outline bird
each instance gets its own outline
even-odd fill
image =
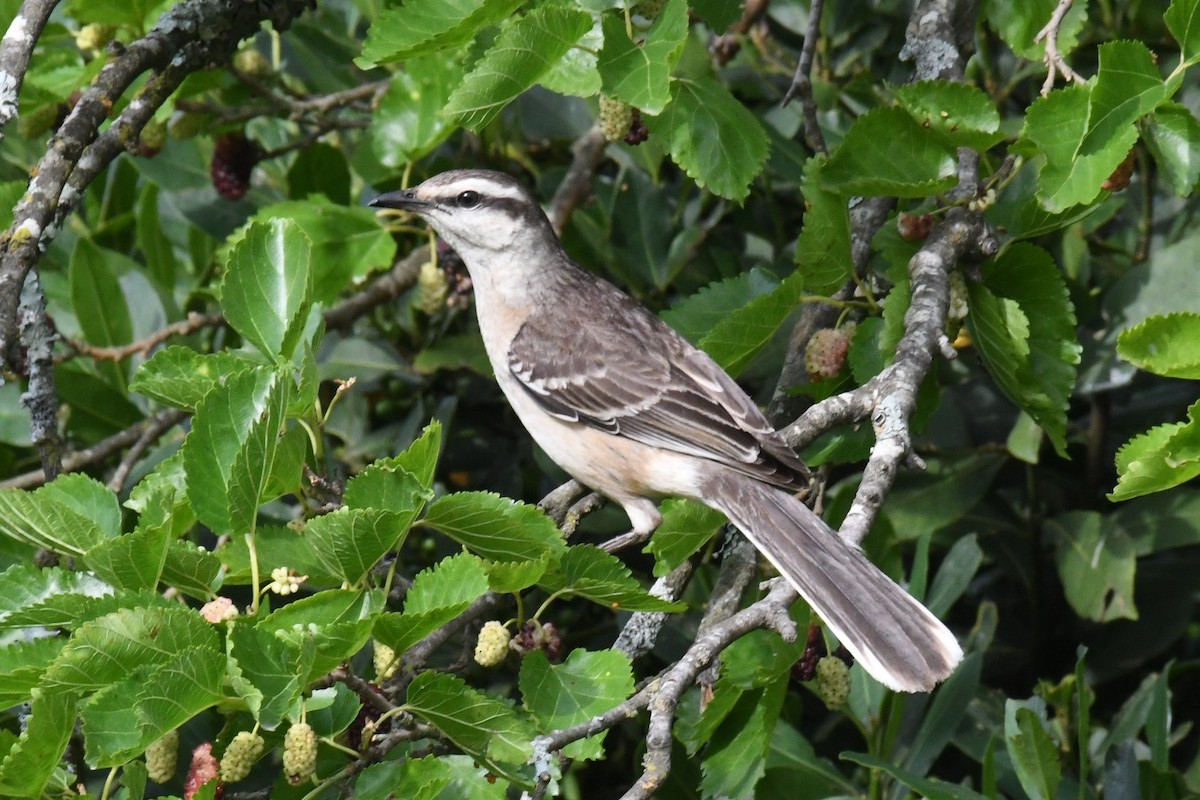
[[[462,260],[472,281],[479,330],[499,388],[536,444],[574,479],[624,508],[634,535],[649,536],[662,520],[656,501],[670,496],[691,499],[722,512],[778,570],[869,674],[894,691],[925,692],[950,675],[963,656],[955,636],[942,622],[794,495],[811,481],[809,469],[737,383],[708,356],[618,287],[578,265],[567,253],[535,196],[513,176],[489,170],[463,169],[440,173],[412,188],[381,194],[369,204],[375,208],[407,211],[424,220]]]

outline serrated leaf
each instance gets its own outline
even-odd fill
[[[361,57],[356,61],[361,68],[366,69],[381,64],[404,60],[461,46],[471,41],[480,29],[503,20],[521,5],[521,0],[411,0],[402,6],[383,10],[372,24]]]
[[[408,61],[403,70],[392,76],[390,83],[371,119],[369,134],[375,155],[387,167],[398,168],[427,154],[455,130],[455,126],[440,113],[453,91],[463,81],[463,66],[458,60],[444,55],[436,55]]]
[[[444,111],[465,127],[478,131],[494,118],[506,105],[537,82],[592,26],[591,15],[567,6],[543,6],[532,11],[504,27],[494,43],[468,74],[446,103]]]
[[[137,668],[168,663],[189,647],[217,648],[217,636],[211,626],[193,610],[181,607],[172,609],[154,608],[128,608],[82,624],[54,664],[45,674],[45,686],[66,688],[81,691],[95,690],[124,679]]]
[[[145,591],[94,596],[72,593],[56,594],[11,615],[4,622],[4,627],[19,628],[43,627],[50,628],[61,628],[66,631],[73,631],[86,622],[129,607],[162,608],[178,607],[178,602],[165,598],[159,592]]]
[[[285,217],[264,222],[252,222],[229,248],[220,295],[227,322],[269,359],[290,360],[304,328],[313,294],[313,282],[310,240],[298,224]]]
[[[736,377],[770,341],[800,301],[804,287],[803,275],[798,271],[793,273],[770,292],[754,299],[719,322],[701,339],[699,346],[713,358],[730,375]]]
[[[447,558],[430,568],[421,571],[415,578],[405,598],[405,605],[403,614],[383,614],[376,623],[374,634],[376,638],[402,654],[430,633],[461,614],[477,599],[489,590],[488,578],[478,557],[466,552]]]
[[[301,684],[306,685],[361,650],[368,640],[376,616],[383,608],[382,592],[376,591],[327,590],[295,601],[272,613],[258,623],[259,629],[271,631],[303,652],[312,647],[312,661],[307,674],[301,676]]]
[[[377,463],[385,464],[393,468],[403,469],[415,476],[421,486],[427,489],[432,488],[438,460],[440,454],[443,430],[442,425],[438,420],[434,419],[425,427],[417,438],[401,453],[389,459],[385,459]]]
[[[290,221],[302,232],[310,247],[308,258],[311,284],[311,301],[318,303],[332,303],[354,279],[389,266],[395,251],[394,239],[380,224],[374,212],[366,207],[340,205],[320,195],[303,199],[279,202],[259,210],[247,225]],[[297,296],[294,309],[279,308],[279,313],[303,316],[305,309],[302,296]],[[303,289],[298,286],[287,289],[300,295]],[[300,276],[287,276],[287,280],[300,280]],[[303,320],[292,320],[303,325]],[[284,358],[291,357],[284,351]]]
[[[274,730],[284,719],[289,708],[304,688],[303,677],[309,674],[315,654],[315,645],[303,647],[276,637],[272,631],[259,629],[248,621],[234,621],[230,625],[226,641],[228,668],[232,688],[244,701],[257,722],[268,730]]]
[[[485,566],[490,591],[501,593],[513,593],[522,591],[538,583],[549,567],[550,557],[533,561],[511,562],[488,562]]]
[[[653,573],[658,578],[666,575],[707,544],[726,522],[724,515],[697,502],[678,499],[672,499],[661,503],[662,521],[655,531],[645,550],[656,557]]]
[[[260,368],[234,374],[207,394],[197,407],[192,426],[182,448],[190,501],[198,519],[218,533],[242,533],[250,530],[271,471],[279,440],[279,432],[288,397],[286,376],[280,372]]]
[[[1193,380],[1200,379],[1200,313],[1176,312],[1166,315],[1153,315],[1134,326],[1121,331],[1117,344],[1118,352],[1121,357],[1143,370],[1167,377]]]
[[[1180,45],[1182,61],[1186,63],[1194,62],[1200,55],[1200,3],[1195,0],[1173,0],[1163,17],[1169,31]]]
[[[874,108],[857,118],[821,171],[822,185],[828,190],[844,195],[912,197],[924,197],[949,190],[957,184],[955,150],[932,137],[903,109],[890,107]]]
[[[1200,123],[1187,107],[1173,102],[1168,102],[1161,105],[1149,119],[1143,130],[1143,139],[1162,173],[1177,196],[1184,197],[1191,193],[1200,179]]]
[[[0,647],[0,704],[7,708],[28,701],[37,688],[45,671],[61,652],[67,640],[63,635],[33,639],[13,641]]]
[[[598,15],[594,20],[592,28],[584,34],[570,50],[539,80],[539,84],[553,93],[578,97],[592,97],[601,91],[602,81],[598,68],[598,54],[604,43],[604,36],[601,19]]]
[[[620,99],[651,116],[661,114],[671,98],[671,73],[682,52],[687,33],[687,4],[682,0],[668,0],[645,35],[632,40],[626,30],[624,14],[607,12],[602,18],[604,46],[599,55],[597,66],[600,74],[604,93]]]
[[[86,597],[94,598],[112,594],[112,588],[89,574],[64,570],[58,567],[38,568],[28,564],[15,564],[0,573],[0,627],[8,626],[11,615],[22,613],[50,599],[70,595],[76,600]]]
[[[85,555],[86,564],[100,577],[115,588],[126,591],[151,590],[157,586],[163,567],[170,538],[170,531],[165,528],[153,528],[134,532],[107,540],[89,549]]]
[[[225,656],[218,648],[196,647],[181,652],[173,661],[144,671],[133,679],[96,695],[82,712],[89,763],[101,768],[119,766],[144,751],[147,746],[223,699],[221,688],[225,677]]]
[[[186,347],[171,345],[157,352],[141,365],[130,384],[130,389],[167,405],[193,411],[208,391],[232,374],[252,369],[256,365],[241,355],[228,351],[210,354],[202,354]]]
[[[52,773],[59,764],[74,729],[76,697],[68,692],[34,690],[30,714],[26,717],[21,735],[0,764],[0,790],[19,797],[40,797]]]
[[[967,84],[945,81],[922,81],[892,88],[896,98],[921,127],[930,132],[946,144],[955,147],[966,147],[981,151],[988,149],[1002,139],[999,113],[991,99],[980,88]]]
[[[630,611],[662,611],[666,612],[683,610],[684,604],[671,602],[653,596],[632,577],[629,569],[615,556],[591,545],[577,545],[569,548],[543,578],[540,585],[548,591],[564,595],[575,595],[609,608]]]
[[[1098,622],[1108,622],[1118,619],[1138,619],[1138,614],[1134,599],[1134,582],[1137,555],[1132,540],[1115,524],[1112,517],[1103,517],[1096,512],[1076,511],[1057,516],[1049,521],[1050,529],[1056,534],[1056,565],[1068,601],[1080,617]]]
[[[973,339],[988,370],[1001,390],[1044,429],[1060,455],[1065,454],[1066,408],[1074,385],[1081,349],[1075,337],[1075,313],[1062,277],[1049,254],[1031,244],[1019,243],[1012,246],[985,267],[983,284],[969,284],[971,312],[967,320]]]
[[[1037,714],[1029,708],[1015,708],[1015,731],[1009,731],[1010,726],[1006,724],[1006,745],[1022,787],[1032,800],[1054,800],[1062,776],[1058,750],[1046,732]]]
[[[53,483],[31,492],[13,489],[0,489],[0,533],[12,539],[68,555],[81,556],[88,550],[113,536],[115,532],[105,530],[99,521],[81,512],[61,501],[61,494],[50,488]],[[71,478],[66,474],[58,480]],[[69,479],[67,483],[74,483],[76,479]]]
[[[680,79],[672,83],[670,105],[658,116],[644,119],[651,133],[663,141],[673,160],[699,185],[720,196],[741,202],[748,196],[751,182],[761,171],[767,157],[769,140],[759,120],[736,99],[722,83],[710,78],[699,78],[694,80]]]
[[[400,546],[423,503],[415,491],[410,497],[408,507],[393,511],[374,509],[353,509],[345,507],[310,520],[306,526],[304,534],[309,549],[321,559],[327,572],[340,577],[349,584],[358,585],[382,557]]]
[[[572,651],[564,663],[552,665],[542,651],[532,651],[524,656],[518,681],[524,706],[535,718],[544,732],[568,727],[585,721],[608,710],[626,700],[634,692],[634,677],[628,657],[614,650],[591,652],[578,648]],[[562,752],[569,758],[600,759],[603,755],[603,734],[571,743]]]
[[[486,559],[497,561],[520,561],[535,560],[562,552],[566,548],[561,533],[550,518],[539,508],[486,492],[459,492],[438,498],[428,508],[421,524],[439,531]]]
[[[823,156],[817,155],[806,161],[801,189],[805,204],[803,223],[796,245],[795,263],[808,291],[815,294],[829,294],[841,287],[852,274],[851,238],[848,206],[845,196],[821,187],[821,177],[826,161]]]
[[[1200,458],[1196,455],[1200,436],[1200,402],[1188,408],[1188,422],[1159,425],[1132,439],[1120,448],[1116,455],[1118,484],[1108,496],[1114,502],[1133,498],[1175,487],[1200,475]]]
[[[477,691],[456,676],[429,670],[417,676],[409,686],[405,708],[415,716],[436,727],[449,739],[469,754],[485,762],[502,762],[510,764],[523,764],[532,754],[531,742],[535,734],[532,724],[508,706]]]
[[[401,761],[375,763],[363,770],[354,783],[354,796],[356,800],[394,800],[399,797],[415,800],[436,800],[451,783],[452,777],[449,764],[441,757],[428,756],[421,758],[407,758]]]
[[[1168,88],[1160,76],[1153,53],[1140,41],[1117,41],[1101,44],[1098,50],[1099,68],[1092,88],[1089,106],[1087,130],[1077,150],[1081,156],[1104,150],[1110,141],[1127,125],[1155,109],[1169,95]]]
[[[986,21],[1015,53],[1028,60],[1040,61],[1044,58],[1045,46],[1043,42],[1036,41],[1037,35],[1055,10],[1058,0],[1026,0],[1020,5],[1004,0],[989,0],[979,18]],[[1088,4],[1074,4],[1065,15],[1058,31],[1058,49],[1063,56],[1069,55],[1076,47],[1081,33],[1087,20]]]
[[[675,330],[694,344],[699,342],[712,328],[731,313],[778,286],[778,282],[770,273],[758,268],[750,270],[708,285],[681,300],[672,307],[661,312],[660,317]]]

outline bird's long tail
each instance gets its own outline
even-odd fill
[[[956,639],[941,621],[867,559],[859,549],[847,544],[804,504],[787,492],[731,471],[723,471],[704,482],[705,502],[723,512],[790,582],[869,674],[891,689],[913,692],[928,691],[950,674],[964,655]]]

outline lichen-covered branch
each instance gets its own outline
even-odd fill
[[[4,128],[18,115],[18,99],[34,47],[54,9],[58,4],[58,0],[25,0],[10,23],[0,43],[0,141],[2,141]]]

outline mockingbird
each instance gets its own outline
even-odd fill
[[[413,189],[384,194],[371,205],[409,211],[426,220],[463,260],[471,276],[480,331],[499,386],[536,443],[571,476],[623,506],[635,533],[649,535],[662,520],[653,498],[676,496],[694,499],[723,512],[778,569],[871,675],[893,690],[926,691],[948,676],[963,655],[955,637],[937,618],[838,535],[791,493],[809,482],[808,469],[749,398],[714,361],[617,288],[579,267],[568,257],[536,199],[512,177],[491,171],[458,170],[436,175]]]

